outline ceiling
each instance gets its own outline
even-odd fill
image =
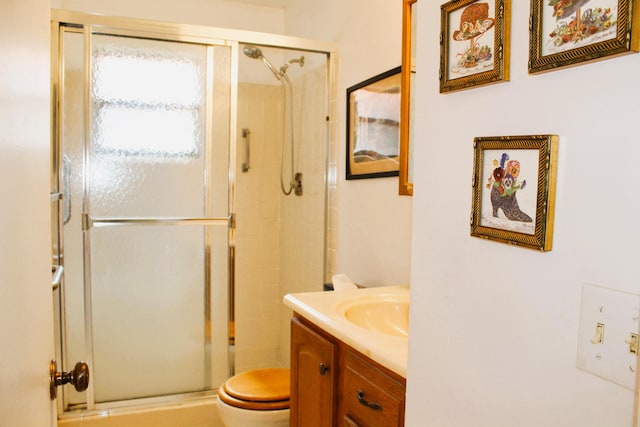
[[[297,0],[225,0],[230,2],[241,3],[270,7],[279,8],[283,8]]]

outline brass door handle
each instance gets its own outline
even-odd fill
[[[81,392],[87,390],[89,383],[89,367],[85,362],[81,361],[76,363],[74,369],[68,372],[57,371],[57,363],[53,358],[50,363],[50,397],[53,401],[57,395],[57,387],[68,383],[72,383],[77,392]]]

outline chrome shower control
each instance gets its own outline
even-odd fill
[[[303,194],[303,174],[300,172],[294,174],[294,182],[292,182],[292,187],[293,185],[295,195],[298,196],[302,196]]]

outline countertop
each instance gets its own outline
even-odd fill
[[[284,298],[284,304],[309,321],[375,361],[406,379],[408,347],[408,338],[389,335],[363,328],[352,323],[340,313],[339,307],[347,302],[359,299],[365,299],[379,297],[396,296],[409,297],[409,286],[390,286],[332,291],[325,291],[287,294]]]

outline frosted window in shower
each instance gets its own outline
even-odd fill
[[[137,47],[135,42],[129,42],[132,46],[110,43],[112,37],[96,37],[96,47],[93,57],[93,106],[96,115],[95,130],[95,141],[97,149],[107,152],[124,152],[131,155],[148,156],[195,156],[202,151],[202,114],[204,107],[203,85],[205,64],[202,47],[192,45],[193,52],[185,52],[185,46],[166,42],[154,48],[147,46]]]
[[[201,45],[97,35],[93,37],[91,75],[92,142],[90,153],[90,196],[93,215],[97,217],[204,217],[205,165],[205,95],[207,62],[207,48]]]

